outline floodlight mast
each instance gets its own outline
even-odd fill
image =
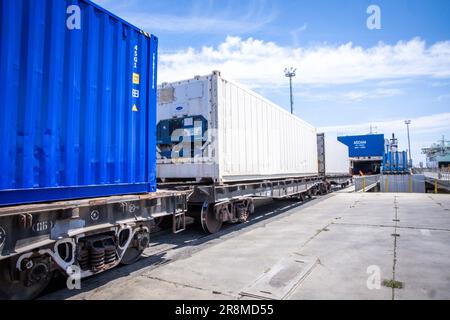
[[[410,131],[409,127],[411,123],[411,120],[405,120],[405,123],[407,127],[407,132],[408,144],[409,160],[409,164],[408,162],[410,169],[412,166],[412,159],[411,152],[410,135]]]
[[[290,82],[290,100],[291,110],[291,114],[293,114],[293,104],[294,106],[293,97],[292,79],[292,78],[296,76],[296,71],[297,69],[292,68],[294,67],[289,67],[284,70],[285,74],[285,76],[289,78]]]

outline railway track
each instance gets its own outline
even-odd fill
[[[217,234],[205,234],[199,222],[189,218],[187,230],[175,236],[171,233],[171,229],[166,227],[153,232],[149,247],[144,252],[140,260],[131,265],[120,266],[89,278],[83,279],[81,290],[67,290],[64,277],[56,277],[49,286],[37,299],[50,300],[68,299],[73,298],[77,295],[90,291],[107,283],[113,281],[125,281],[127,279],[160,267],[177,260],[191,255],[198,251],[232,237],[239,233],[247,232],[264,224],[281,218],[292,213],[292,209],[308,206],[332,196],[332,193],[327,195],[314,197],[303,202],[293,201],[274,201],[260,200],[256,205],[255,211],[247,223],[241,224],[226,224]]]

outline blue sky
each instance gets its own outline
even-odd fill
[[[295,114],[330,134],[368,134],[371,123],[379,133],[390,135],[393,131],[399,136],[401,148],[406,149],[406,130],[403,120],[412,119],[412,149],[415,162],[424,161],[419,149],[447,135],[450,140],[450,1],[359,0],[297,1],[241,1],[121,0],[96,0],[99,4],[143,29],[158,36],[160,41],[160,82],[180,80],[219,69],[227,77],[245,84],[264,96],[287,109],[289,105],[288,83],[283,74],[283,68],[291,65],[298,68],[298,75],[294,80]],[[366,25],[367,7],[373,3],[381,8],[381,30],[369,30]]]

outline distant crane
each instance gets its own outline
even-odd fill
[[[389,150],[390,152],[394,152],[398,151],[398,139],[396,138],[394,133],[392,133],[392,138],[390,139],[390,143]]]
[[[432,144],[431,146],[426,148],[422,148],[422,153],[426,155],[427,159],[427,167],[429,166],[434,167],[439,165],[437,161],[438,161],[439,157],[445,157],[450,154],[450,141],[445,139],[444,135],[441,140],[436,143]]]
[[[430,147],[424,148],[422,150],[423,155],[424,154],[431,160],[437,156],[443,156],[449,153],[450,153],[450,141],[445,139],[444,135],[441,140],[436,143],[432,144]]]

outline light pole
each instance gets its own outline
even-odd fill
[[[293,97],[292,82],[292,78],[296,76],[296,70],[298,70],[291,67],[289,68],[287,68],[283,71],[285,72],[285,76],[289,78],[290,80],[290,98],[291,110],[291,114],[293,114]]]
[[[409,125],[411,124],[411,120],[406,120],[405,123],[407,127],[408,146],[409,158],[409,167],[412,167],[412,162],[411,151],[410,136]]]

